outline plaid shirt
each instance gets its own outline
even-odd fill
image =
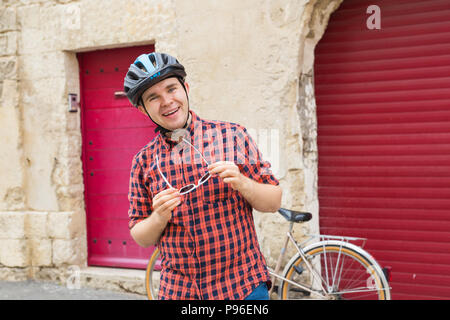
[[[159,299],[244,299],[260,282],[270,282],[265,260],[258,245],[252,213],[252,208],[240,193],[216,176],[212,176],[209,180],[193,191],[182,196],[182,203],[173,210],[173,214],[159,240],[158,247],[161,252],[161,277]],[[195,183],[206,173],[207,166],[198,153],[185,143],[176,144],[164,138],[159,134],[133,158],[129,189],[129,228],[152,214],[152,197],[168,187],[157,169],[155,155],[158,155],[161,170],[173,187],[179,189],[188,184]],[[261,155],[255,143],[242,126],[226,122],[203,120],[191,111],[192,121],[186,131],[185,137],[201,152],[210,164],[219,161],[232,161],[238,165],[241,173],[258,182],[276,185],[280,184],[270,171],[270,164],[262,160]]]

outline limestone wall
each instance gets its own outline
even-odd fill
[[[310,229],[318,230],[317,173],[315,110],[312,71],[314,46],[322,35],[331,12],[339,6],[340,0],[248,0],[244,1],[180,0],[78,0],[6,0],[0,6],[0,210],[0,278],[33,276],[38,277],[46,270],[62,268],[72,264],[85,265],[87,256],[83,181],[81,157],[81,137],[79,113],[68,113],[67,93],[80,93],[76,52],[143,44],[154,43],[157,50],[175,55],[186,66],[191,90],[191,106],[201,117],[239,122],[249,128],[266,156],[272,163],[283,188],[283,207],[311,211],[315,214],[314,222],[295,229],[299,237]],[[287,226],[280,215],[255,213],[258,235],[269,263],[273,264],[282,244],[282,229]]]

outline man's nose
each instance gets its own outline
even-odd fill
[[[172,100],[170,96],[171,95],[166,94],[162,94],[161,97],[161,102],[162,106],[170,105],[170,104]]]

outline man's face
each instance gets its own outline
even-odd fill
[[[171,130],[182,128],[186,122],[188,110],[188,103],[187,92],[189,92],[189,88],[187,83],[185,83],[187,93],[177,78],[167,78],[149,88],[143,93],[142,98],[144,104],[151,118],[157,123],[164,128]],[[145,112],[142,106],[138,106],[140,111],[145,114]]]

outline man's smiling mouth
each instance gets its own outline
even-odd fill
[[[163,116],[170,116],[176,113],[180,108],[181,107],[177,107],[177,108],[163,114]]]

